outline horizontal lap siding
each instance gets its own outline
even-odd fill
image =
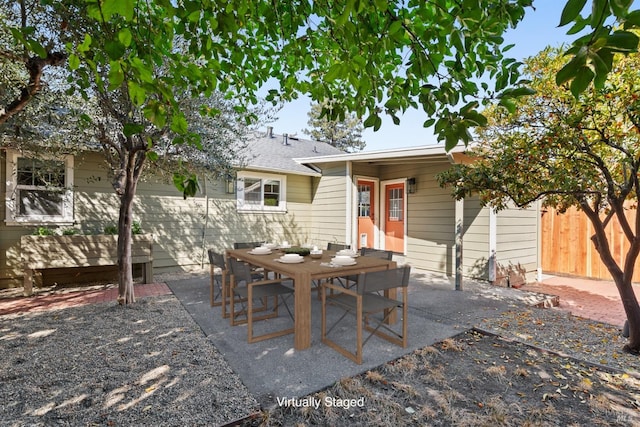
[[[328,165],[322,169],[323,177],[314,180],[312,212],[312,225],[309,231],[309,240],[321,247],[326,247],[327,242],[334,242],[343,243],[347,241],[346,230],[346,215],[347,183],[346,170],[344,165],[332,166]]]
[[[386,180],[403,177],[415,177],[417,185],[416,193],[407,195],[407,221],[408,235],[406,260],[417,268],[444,273],[452,276],[454,268],[452,264],[454,251],[455,204],[451,197],[448,189],[440,188],[435,178],[436,174],[446,169],[449,165],[444,163],[422,165],[396,166],[387,169],[385,175]]]
[[[489,248],[489,209],[482,207],[477,197],[471,197],[464,200],[464,226],[463,249],[463,271],[465,276],[487,280],[488,276]]]
[[[511,272],[512,278],[518,281],[529,281],[534,279],[538,264],[538,214],[535,205],[527,209],[510,208],[497,212],[497,254],[496,259],[498,266],[498,281],[500,274],[504,276],[507,272]]]
[[[304,243],[310,239],[310,233],[306,232],[313,223],[311,201],[312,196],[311,185],[313,178],[305,176],[287,175],[287,213],[267,213],[241,214],[236,212],[235,194],[225,194],[223,183],[218,180],[201,181],[201,191],[194,197],[185,200],[170,181],[154,178],[143,179],[139,184],[134,202],[134,218],[141,222],[143,232],[154,234],[153,265],[155,273],[178,269],[188,270],[208,264],[206,249],[210,248],[221,251],[239,241],[270,240],[274,241],[289,240],[293,243]],[[119,201],[110,183],[109,175],[99,154],[92,153],[76,157],[74,173],[74,206],[76,226],[84,234],[100,234],[106,226],[117,224]],[[21,227],[7,227],[2,222],[0,241],[0,286],[20,286],[22,278],[22,267],[20,261],[20,235],[32,234],[33,226]],[[2,162],[2,178],[6,177],[4,156]],[[4,202],[1,209],[4,218]]]

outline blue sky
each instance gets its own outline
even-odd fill
[[[538,0],[534,2],[536,10],[528,9],[524,19],[515,30],[510,31],[505,37],[506,43],[514,43],[515,47],[510,51],[510,55],[518,60],[534,55],[548,46],[558,46],[564,42],[568,42],[571,38],[565,34],[569,27],[558,28],[561,12],[566,2],[562,0]],[[390,118],[384,117],[382,127],[376,132],[370,129],[364,131],[363,138],[366,143],[366,151],[434,144],[438,142],[430,129],[423,128],[422,124],[426,118],[423,112],[417,111],[409,111],[402,116],[400,125],[394,125]],[[286,105],[278,114],[278,120],[270,125],[274,126],[274,132],[278,134],[289,133],[304,138],[309,137],[302,132],[307,126],[308,118],[307,114],[310,108],[310,98],[302,97],[294,102]]]

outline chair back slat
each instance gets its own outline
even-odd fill
[[[261,246],[261,242],[235,242],[234,245],[234,249],[247,249],[254,248],[260,246]]]
[[[213,250],[209,249],[208,251],[208,255],[210,264],[223,270],[227,269],[226,268],[225,262],[224,255],[216,252]]]
[[[338,251],[346,249],[350,249],[350,245],[344,244],[342,244],[330,242],[327,245],[327,250],[332,251]]]
[[[234,258],[229,258],[229,264],[230,272],[235,278],[236,285],[237,283],[244,282],[247,284],[252,281],[252,275],[250,266],[247,264]]]
[[[374,257],[381,259],[385,259],[389,261],[391,261],[393,256],[393,251],[375,249],[369,248],[361,248],[361,256]]]
[[[371,272],[361,273],[358,279],[357,286],[357,293],[362,295],[368,293],[381,291],[408,286],[410,271],[410,266],[405,266],[393,269]]]

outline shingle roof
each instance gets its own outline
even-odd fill
[[[309,166],[303,165],[293,160],[295,158],[306,158],[320,156],[343,154],[344,152],[326,143],[271,133],[267,131],[253,134],[247,141],[246,161],[245,168],[305,175],[320,176],[319,172]]]

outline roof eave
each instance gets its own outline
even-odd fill
[[[301,164],[305,164],[309,163],[313,164],[349,161],[373,161],[378,160],[399,158],[423,156],[444,156],[452,153],[456,153],[465,151],[466,147],[459,145],[453,148],[447,152],[441,144],[436,146],[429,146],[411,147],[399,149],[384,150],[380,150],[368,152],[353,153],[349,153],[333,155],[298,158],[292,159]]]

